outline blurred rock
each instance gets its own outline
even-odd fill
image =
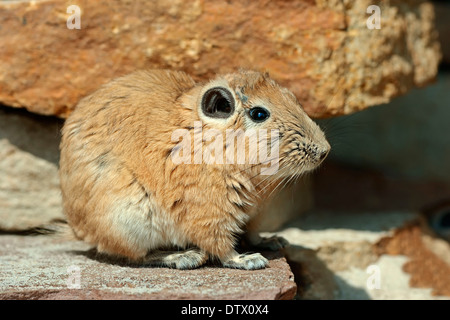
[[[58,146],[61,121],[41,116],[32,115],[24,112],[13,112],[6,109],[0,109],[0,231],[23,231],[62,217],[61,195],[58,174],[58,165],[59,153]]]
[[[328,126],[327,135],[332,146],[330,158],[341,163],[360,168],[371,168],[377,170],[393,177],[415,180],[441,181],[446,182],[450,181],[450,128],[448,121],[450,117],[450,72],[441,72],[438,77],[436,83],[424,89],[411,91],[408,95],[396,99],[387,105],[377,106],[352,115],[336,119],[328,119],[324,125]]]
[[[296,291],[296,286],[289,266],[279,253],[266,255],[270,260],[270,267],[262,270],[248,271],[222,268],[212,265],[193,270],[179,270],[164,268],[146,268],[110,263],[98,258],[87,245],[81,242],[64,241],[48,236],[26,237],[9,235],[0,237],[0,299],[77,299],[120,299],[129,299],[194,300],[198,299],[255,300],[292,299]]]
[[[444,224],[433,213],[439,213],[437,206],[446,205],[450,210],[450,181],[446,180],[439,181],[428,179],[418,179],[402,178],[399,174],[395,175],[389,175],[382,171],[378,171],[372,168],[368,169],[349,165],[344,162],[339,163],[329,158],[314,177],[313,189],[315,210],[324,211],[344,211],[359,212],[369,211],[373,212],[386,211],[408,211],[412,212],[428,208],[432,210],[430,220],[434,220],[434,224],[440,223],[444,232]],[[408,161],[415,161],[414,158]]]
[[[393,235],[380,240],[377,244],[377,249],[380,253],[392,255],[406,255],[409,259],[403,267],[404,271],[411,275],[409,283],[412,287],[425,288],[432,288],[432,295],[441,295],[450,297],[450,263],[448,263],[450,256],[450,244],[441,240],[430,237],[428,228],[424,228],[424,222],[419,220],[395,231]]]
[[[448,279],[450,265],[446,262],[450,257],[450,245],[429,234],[420,214],[412,212],[358,212],[352,213],[332,211],[330,212],[313,212],[290,223],[282,230],[276,233],[288,240],[292,245],[286,249],[286,256],[293,270],[298,287],[297,299],[450,299]]]
[[[69,30],[66,25],[68,17],[66,0],[22,2],[0,1],[0,103],[16,107],[25,107],[32,112],[63,117],[68,115],[80,98],[90,93],[112,78],[143,68],[166,68],[183,70],[200,80],[241,67],[268,70],[276,80],[292,89],[311,116],[320,117],[348,114],[389,100],[417,86],[424,86],[435,78],[440,57],[438,37],[434,27],[434,11],[430,2],[418,0],[394,0],[381,4],[381,29],[368,29],[366,22],[370,16],[366,11],[373,4],[371,0],[353,1],[224,1],[198,0],[193,2],[177,1],[132,1],[125,0],[77,1],[81,9],[81,29]]]

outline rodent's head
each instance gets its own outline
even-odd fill
[[[211,129],[225,136],[230,132],[236,131],[245,132],[266,132],[266,152],[270,153],[271,147],[278,143],[278,160],[279,166],[277,170],[278,176],[298,175],[317,168],[327,155],[330,149],[329,145],[322,130],[306,113],[302,108],[294,94],[271,79],[267,73],[246,70],[242,70],[237,73],[223,75],[197,88],[197,92],[192,97],[196,102],[196,118],[201,121],[203,130]],[[254,160],[258,152],[251,152],[251,145],[246,156],[246,162]],[[266,162],[258,162],[263,166],[272,160],[266,157]],[[223,146],[228,148],[230,143],[225,140]],[[277,138],[273,139],[272,132],[278,133]],[[261,134],[256,141],[261,142]],[[247,142],[246,147],[250,147]]]

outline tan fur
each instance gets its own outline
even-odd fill
[[[260,256],[251,255],[244,257],[234,250],[236,239],[250,219],[256,215],[258,206],[283,178],[301,174],[318,166],[321,161],[317,155],[328,152],[329,146],[322,131],[303,111],[293,94],[278,85],[265,74],[243,70],[236,73],[220,76],[208,83],[196,83],[185,73],[159,70],[137,72],[112,81],[81,101],[64,125],[61,146],[60,175],[65,214],[77,237],[95,245],[100,252],[127,257],[133,260],[152,263],[158,255],[150,253],[167,248],[198,248],[182,254],[172,254],[160,259],[161,264],[178,267],[195,267],[204,263],[207,257],[217,258],[226,266],[248,269],[264,267],[268,262]],[[246,129],[258,126],[250,122],[245,112],[255,104],[268,106],[272,116],[258,127],[280,130],[281,134],[279,173],[271,177],[259,175],[261,165],[239,164],[175,164],[170,156],[178,141],[170,141],[175,129],[186,128],[193,135],[194,121],[202,121],[203,130],[216,129],[223,133],[227,129]],[[227,86],[234,95],[236,112],[230,119],[219,121],[207,119],[199,110],[200,100],[205,90],[218,85]],[[172,261],[176,258],[189,259],[192,255],[197,263],[180,265]],[[302,144],[305,150],[296,150]]]

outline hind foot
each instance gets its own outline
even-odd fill
[[[145,265],[160,267],[166,267],[180,269],[192,269],[197,268],[206,263],[208,256],[205,252],[199,249],[195,248],[191,248],[184,251],[164,251],[158,250],[150,252],[146,257],[144,261]]]
[[[256,248],[254,249],[263,251],[267,250],[272,251],[277,251],[289,245],[288,241],[282,237],[276,236],[276,235],[266,238],[267,237],[262,237],[257,233],[249,233],[245,235],[244,240],[251,248]]]

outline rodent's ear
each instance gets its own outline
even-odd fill
[[[234,97],[231,92],[227,89],[223,87],[213,87],[206,91],[203,95],[201,102],[201,108],[204,115],[208,117],[215,118],[219,118],[224,119],[229,117],[234,114],[235,108],[235,104]]]

